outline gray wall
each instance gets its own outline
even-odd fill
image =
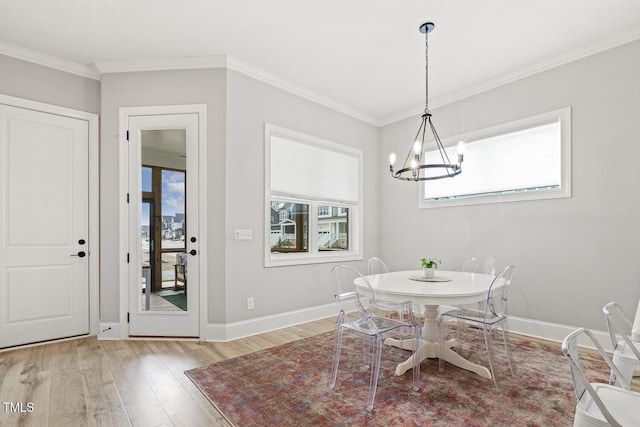
[[[494,254],[502,267],[516,264],[511,310],[512,315],[555,323],[606,330],[601,308],[607,302],[615,299],[630,316],[634,315],[640,293],[639,257],[640,235],[640,169],[633,164],[640,156],[640,80],[637,75],[640,68],[640,42],[634,42],[503,86],[432,111],[436,128],[443,138],[568,106],[572,106],[572,198],[418,210],[417,205],[417,186],[413,183],[399,182],[382,173],[380,177],[380,227],[382,235],[381,254],[394,269],[419,268],[418,260],[425,255],[443,259],[443,269],[460,269],[465,258],[480,250]],[[420,121],[417,116],[382,128],[379,171],[389,170],[386,160],[389,151],[406,152]]]
[[[318,264],[264,268],[264,123],[267,122],[331,141],[361,149],[364,153],[364,193],[363,197],[364,219],[364,257],[377,254],[378,244],[378,193],[375,183],[378,178],[378,129],[374,127],[231,70],[228,73],[227,135],[226,226],[226,293],[227,323],[331,303],[330,268],[335,264]],[[234,229],[253,229],[253,240],[234,240]],[[255,297],[255,310],[247,311],[246,297]],[[357,268],[364,268],[364,262],[351,262]]]
[[[64,107],[92,113],[99,113],[100,103],[100,83],[95,80],[68,73],[6,56],[0,54],[0,93],[2,94]]]
[[[101,322],[118,321],[119,292],[118,249],[118,153],[118,115],[120,107],[151,105],[206,103],[208,107],[208,233],[207,240],[209,255],[208,264],[208,323],[222,324],[330,303],[329,264],[269,268],[263,268],[264,192],[264,121],[358,148],[364,151],[365,182],[376,182],[378,158],[378,129],[231,70],[203,70],[107,74],[102,77],[101,182]],[[365,208],[364,235],[365,256],[377,253],[378,194],[374,186],[365,186],[364,203]],[[234,241],[235,228],[253,229],[253,241]],[[256,310],[246,311],[246,299],[249,295],[255,298]],[[358,269],[363,267],[363,262],[355,262]]]
[[[167,71],[111,74],[102,75],[101,178],[100,188],[101,196],[101,287],[100,306],[102,322],[117,322],[119,311],[119,243],[118,239],[119,203],[122,199],[119,193],[119,167],[118,148],[119,108],[124,107],[181,104],[207,104],[208,160],[207,206],[208,212],[208,236],[206,236],[209,256],[208,264],[210,322],[217,316],[224,318],[224,244],[224,215],[225,183],[226,73],[224,69],[209,70]]]

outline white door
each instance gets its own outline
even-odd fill
[[[88,173],[88,125],[86,121],[14,107],[0,105],[0,348],[89,333]]]
[[[166,336],[199,337],[199,294],[198,171],[198,114],[167,114],[148,116],[130,116],[128,121],[129,143],[129,334],[135,336]]]

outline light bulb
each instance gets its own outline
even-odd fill
[[[464,159],[465,145],[463,141],[460,141],[457,145],[457,150],[458,164],[460,164],[462,163]]]
[[[421,152],[421,142],[420,140],[416,140],[413,146],[413,151],[414,149],[415,154],[419,155]]]
[[[412,169],[417,169],[418,163],[416,159],[412,159],[410,163],[411,170]]]
[[[396,155],[395,153],[391,153],[389,156],[389,162],[391,166],[394,166],[396,161]]]

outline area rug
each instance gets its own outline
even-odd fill
[[[167,295],[161,295],[161,297],[168,301],[182,310],[185,311],[187,310],[187,296],[183,293],[179,293],[181,294]]]
[[[511,378],[503,348],[496,344],[497,374],[502,391],[497,393],[492,381],[449,364],[439,373],[437,358],[423,361],[421,367],[421,388],[417,393],[411,389],[411,369],[401,376],[395,376],[393,370],[398,362],[406,359],[410,353],[385,345],[374,409],[369,412],[365,407],[368,389],[368,371],[363,370],[361,341],[346,336],[335,390],[329,389],[334,332],[330,332],[184,372],[211,402],[236,426],[466,426],[572,426],[575,402],[568,363],[557,344],[533,341],[517,336],[512,337],[512,352],[515,360],[517,377]],[[478,332],[468,333],[461,353],[468,359],[486,366],[486,354]],[[608,377],[605,364],[593,355],[584,366],[601,381],[606,382]]]

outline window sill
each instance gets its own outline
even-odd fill
[[[273,267],[290,266],[311,264],[332,263],[350,261],[360,261],[364,258],[359,254],[349,252],[337,255],[335,253],[327,254],[271,254],[265,261],[265,268]]]

